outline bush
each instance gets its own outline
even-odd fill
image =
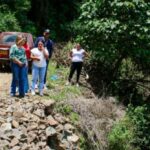
[[[6,5],[2,5],[0,8],[0,19],[1,17],[0,26],[0,31],[20,31],[21,29],[18,21],[15,16],[15,14],[10,11],[5,11],[7,10],[7,6]]]
[[[114,127],[110,133],[108,138],[109,140],[109,144],[110,150],[133,150],[131,149],[138,150],[149,150],[150,148],[150,110],[150,106],[149,104],[147,105],[139,106],[135,108],[134,107],[130,105],[128,109],[126,117],[121,121],[118,124],[114,125]]]
[[[108,139],[109,141],[109,150],[131,150],[133,149],[133,145],[131,144],[134,136],[133,131],[134,125],[131,123],[129,118],[127,117],[125,118],[118,123],[119,124],[114,125],[114,127],[110,134],[109,135]]]
[[[64,43],[60,43],[55,45],[54,55],[53,60],[55,60],[56,64],[57,62],[57,67],[62,66],[60,65],[69,66],[70,65],[70,61],[68,56],[70,51],[74,46],[74,43],[73,43],[69,41],[70,42]]]
[[[133,108],[132,106],[129,107],[128,114],[131,119],[132,123],[134,124],[136,128],[135,127],[134,133],[135,135],[133,140],[133,144],[140,147],[140,149],[145,150],[149,150],[150,148],[150,135],[149,137],[150,133],[150,107],[149,103],[148,105],[144,104],[146,105],[135,107],[137,108]]]
[[[144,74],[143,72],[138,70],[138,65],[130,58],[125,58],[127,59],[123,59],[119,69],[118,72],[118,79],[112,82],[111,86],[113,87],[113,92],[115,95],[119,95],[122,102],[126,105],[127,105],[130,103],[134,104],[135,105],[141,105],[147,97],[146,92],[145,82],[142,82],[144,81],[139,79],[144,79]]]

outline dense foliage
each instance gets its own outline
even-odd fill
[[[30,14],[30,18],[35,22],[39,31],[38,34],[42,32],[44,28],[50,28],[52,32],[51,33],[54,39],[55,38],[57,39],[55,40],[69,39],[72,34],[71,32],[72,32],[70,28],[70,24],[77,15],[78,13],[78,2],[80,2],[80,0],[64,0],[66,1],[60,0],[43,0],[45,1],[37,0],[31,0],[32,8],[29,14]]]
[[[144,106],[139,106],[135,108],[131,106],[129,106],[129,108],[127,112],[127,115],[124,120],[121,121],[121,122],[114,126],[113,130],[112,131],[109,136],[110,148],[112,150],[132,150],[130,149],[139,150],[149,150],[150,148],[150,136],[149,138],[150,130],[149,131],[150,123],[150,109],[149,105],[142,105]]]
[[[3,14],[2,15],[0,23],[0,30],[3,31],[19,31],[30,32],[34,35],[36,32],[36,27],[33,21],[29,20],[28,15],[28,13],[31,8],[31,0],[0,0],[0,4],[2,9]],[[6,22],[5,24],[3,23]],[[3,21],[4,20],[6,21]]]
[[[15,16],[15,14],[8,10],[6,5],[1,5],[0,8],[0,19],[1,17],[0,26],[0,31],[9,31],[13,30],[17,31],[21,30],[20,25],[19,27],[19,22],[17,20]]]
[[[114,127],[110,133],[108,137],[109,143],[109,150],[133,150],[131,149],[137,150],[133,145],[132,143],[134,138],[134,132],[133,132],[135,127],[133,123],[130,121],[129,117],[126,117],[118,123],[114,125]]]
[[[134,141],[133,139],[133,144],[136,145],[138,145],[141,149],[145,149],[146,150],[150,149],[150,136],[149,138],[150,130],[149,131],[150,123],[150,105],[142,105],[144,106],[140,106],[136,108],[130,107],[129,106],[129,110],[128,114],[131,119],[133,123],[134,125],[135,123],[136,128],[134,132],[135,136]]]
[[[118,0],[111,1],[101,0],[91,0],[84,3],[81,7],[81,14],[79,20],[75,23],[77,23],[75,27],[80,32],[79,37],[83,43],[87,44],[88,48],[96,52],[97,57],[95,59],[103,60],[105,64],[108,59],[112,62],[116,61],[116,55],[125,58],[128,56],[132,56],[134,58],[141,57],[146,58],[145,61],[148,61],[148,56],[149,52],[148,49],[150,45],[149,44],[150,35],[148,34],[150,31],[149,27],[150,23],[150,3],[139,0],[138,1],[132,0],[131,2],[125,1],[121,2]]]
[[[99,80],[99,85],[102,86],[105,83],[104,87],[110,87],[114,89],[119,88],[114,92],[127,96],[126,99],[131,99],[129,98],[134,97],[134,92],[139,95],[139,91],[136,91],[138,81],[143,83],[147,78],[149,74],[150,60],[150,27],[150,2],[141,0],[122,1],[118,0],[89,0],[85,1],[81,7],[81,12],[80,16],[77,21],[74,22],[73,26],[78,35],[77,41],[78,40],[86,47],[93,52],[93,61],[97,63],[93,65],[98,65],[93,69],[93,74],[98,74],[99,78],[96,82],[97,84]],[[132,93],[133,95],[128,95],[128,93]],[[99,87],[99,89],[104,89],[101,87]],[[132,77],[130,76],[132,73]]]
[[[69,1],[71,0],[66,0],[65,3],[61,0],[42,0],[44,1],[38,0],[0,0],[0,5],[5,5],[10,12],[13,13],[14,17],[16,18],[16,22],[19,23],[19,27],[20,25],[22,31],[30,32],[34,35],[36,36],[42,34],[43,30],[46,28],[50,28],[51,30],[51,37],[57,41],[69,39],[72,35],[72,32],[70,27],[70,23],[77,17],[78,13],[78,9],[80,0],[75,0]],[[11,13],[6,13],[8,14],[3,14],[4,17],[7,16],[9,20],[9,15],[11,18]],[[16,30],[16,28],[11,28],[8,30]],[[3,30],[3,28],[0,28],[0,30],[4,31]],[[1,22],[0,20],[0,24],[2,24]]]

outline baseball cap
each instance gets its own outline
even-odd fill
[[[44,32],[46,33],[50,33],[50,30],[49,29],[45,29]]]

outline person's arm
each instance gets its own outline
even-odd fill
[[[40,61],[40,58],[34,55],[33,52],[34,49],[31,50],[30,58],[33,60]]]
[[[49,58],[51,58],[53,54],[54,50],[54,42],[53,41],[49,39],[48,43],[49,41],[49,47],[47,47],[48,49],[49,54]]]
[[[45,58],[48,59],[49,58],[49,54],[47,48],[44,48],[43,46],[43,53]]]
[[[39,59],[36,55],[35,57],[31,52],[30,58],[33,60],[35,60],[40,61],[40,57]]]
[[[23,63],[16,58],[15,59],[14,57],[13,62],[19,65],[20,67],[23,66]]]
[[[12,45],[9,52],[9,56],[10,60],[14,61],[12,60],[15,59],[15,47],[13,46]]]

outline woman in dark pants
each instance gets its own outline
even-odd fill
[[[79,86],[79,80],[83,64],[84,58],[86,56],[88,56],[87,52],[83,49],[82,49],[80,44],[78,44],[80,43],[76,44],[75,48],[72,49],[69,55],[71,59],[71,63],[72,61],[71,65],[70,72],[68,79],[68,82],[65,84],[68,85],[71,83],[71,80],[75,72],[76,71],[77,71],[76,84],[76,86]]]

